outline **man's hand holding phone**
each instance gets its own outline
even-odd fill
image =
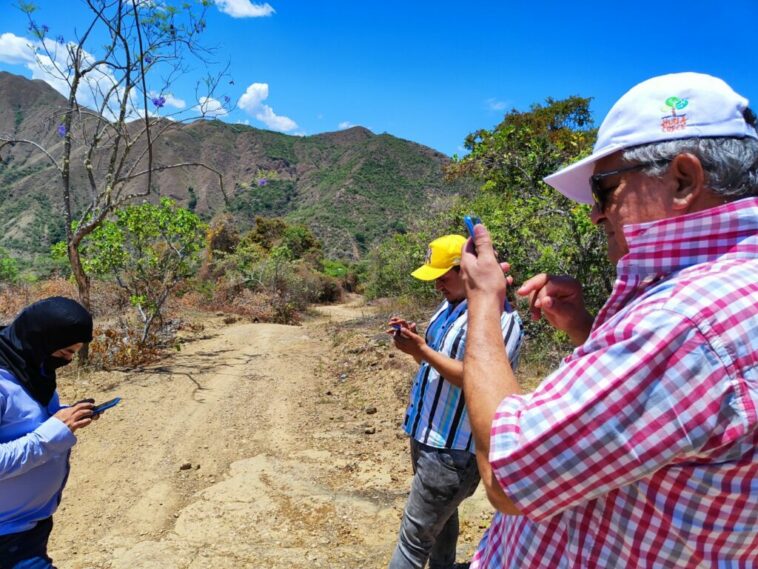
[[[472,215],[465,215],[464,218],[464,223],[466,226],[469,235],[473,240],[474,236],[474,227],[478,224],[482,223],[480,218],[476,216]]]
[[[466,290],[467,299],[472,302],[472,296],[486,297],[492,295],[499,299],[500,307],[504,306],[506,285],[513,280],[509,277],[505,278],[505,273],[510,267],[508,263],[499,263],[488,231],[476,217],[478,223],[474,223],[474,219],[467,215],[464,220],[472,236],[463,248],[461,262],[461,272]],[[476,225],[480,225],[479,230],[475,229]]]

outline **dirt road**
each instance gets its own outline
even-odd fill
[[[318,309],[320,314],[299,327],[237,322],[227,326],[220,317],[207,317],[203,333],[166,361],[145,370],[63,378],[60,387],[63,401],[91,396],[101,401],[119,395],[124,402],[80,434],[72,456],[70,477],[56,520],[49,550],[60,569],[166,569],[313,568],[356,569],[385,567],[392,550],[410,478],[406,440],[398,428],[413,365],[393,352],[378,330],[360,328],[369,310],[357,302]],[[489,508],[480,490],[462,511],[463,535],[458,559],[467,560],[489,518]]]

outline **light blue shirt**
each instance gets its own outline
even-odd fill
[[[53,396],[47,407],[42,406],[26,392],[19,381],[8,371],[0,368],[0,535],[16,533],[30,529],[39,521],[51,516],[57,508],[69,473],[68,459],[70,450],[76,441],[76,437],[65,424],[53,416],[61,407],[57,391]]]

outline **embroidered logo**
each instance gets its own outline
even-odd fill
[[[683,110],[688,104],[688,100],[673,96],[665,99],[664,106],[660,109],[664,112],[668,112],[672,113],[661,118],[661,128],[663,132],[672,132],[685,129],[687,125],[687,114],[677,114],[677,111]]]

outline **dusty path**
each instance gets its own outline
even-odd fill
[[[358,568],[385,567],[393,546],[410,474],[405,453],[407,444],[396,427],[401,417],[404,386],[377,383],[375,388],[334,372],[340,339],[338,323],[361,317],[368,310],[355,303],[319,308],[321,315],[299,327],[247,323],[223,324],[221,318],[208,318],[203,338],[185,344],[183,350],[159,365],[140,372],[99,374],[85,379],[67,378],[60,387],[64,401],[92,395],[100,401],[120,394],[124,402],[91,427],[82,431],[72,457],[72,471],[51,539],[51,553],[60,569],[110,568],[121,569]],[[467,505],[460,559],[466,559],[488,517],[488,507],[480,496]],[[370,378],[407,376],[406,364],[378,349],[358,356],[362,368],[377,370]]]

